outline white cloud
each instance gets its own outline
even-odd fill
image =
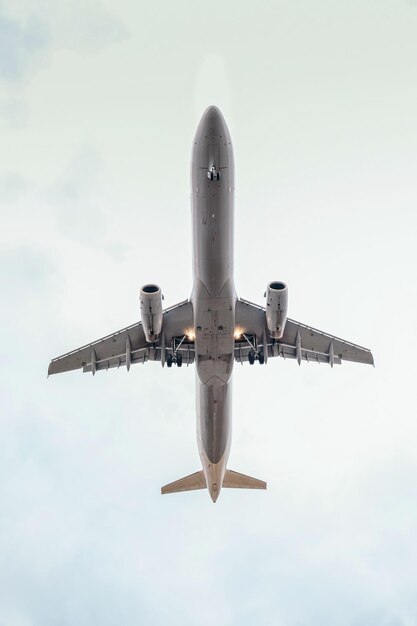
[[[29,68],[32,68],[43,59],[43,55],[49,43],[49,32],[46,24],[35,15],[31,14],[23,20],[17,20],[10,17],[0,4],[0,77],[7,81],[15,82],[25,77]]]
[[[14,201],[24,194],[33,189],[33,183],[22,175],[16,172],[6,172],[0,176],[0,203],[9,203]]]
[[[22,128],[27,124],[29,117],[29,113],[27,105],[23,100],[14,98],[13,97],[0,103],[0,114],[8,123],[9,127],[16,129]]]
[[[60,2],[58,7],[56,2],[51,4],[50,20],[54,46],[58,48],[66,48],[81,54],[94,54],[109,46],[121,43],[129,37],[127,26],[120,20],[107,11],[102,4],[94,0],[89,0],[75,3]]]
[[[108,46],[123,42],[128,36],[128,30],[122,21],[112,15],[100,2],[93,0],[86,2],[66,2],[62,0],[51,2],[47,1],[29,2],[18,5],[14,3],[0,4],[0,77],[13,85],[28,77],[30,73],[49,63],[51,54],[63,48],[82,54],[95,54]]]
[[[50,187],[41,194],[43,198],[52,209],[52,215],[56,222],[57,229],[63,233],[67,239],[71,238],[94,245],[97,241],[102,239],[106,231],[105,217],[100,203],[102,196],[100,189],[102,182],[102,170],[100,157],[97,151],[93,148],[85,146],[72,158],[65,171]]]

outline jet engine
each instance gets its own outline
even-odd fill
[[[266,322],[268,330],[272,338],[279,339],[283,337],[287,317],[288,301],[288,288],[285,283],[276,281],[268,284],[266,294]]]
[[[149,343],[153,343],[157,341],[161,333],[163,316],[162,307],[162,301],[163,297],[159,286],[154,284],[147,284],[140,289],[140,311],[142,324],[146,340]]]

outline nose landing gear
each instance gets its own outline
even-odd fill
[[[214,181],[212,180],[217,180],[217,182],[220,178],[220,172],[217,171],[215,166],[213,165],[207,172],[207,176],[209,180]]]

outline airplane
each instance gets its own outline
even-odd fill
[[[140,291],[140,321],[107,336],[52,360],[48,369],[48,375],[82,368],[84,373],[123,367],[155,361],[169,368],[196,363],[196,381],[197,438],[202,470],[161,487],[162,494],[207,489],[213,502],[217,500],[222,488],[266,489],[267,482],[227,469],[231,441],[232,387],[231,382],[234,362],[265,365],[270,358],[280,357],[313,363],[328,363],[331,367],[345,360],[374,365],[370,350],[315,329],[287,317],[288,305],[288,285],[281,281],[272,281],[266,286],[266,307],[252,303],[237,296],[233,275],[234,171],[234,159],[230,134],[222,113],[216,106],[208,106],[200,120],[192,146],[191,173],[191,190],[194,282],[190,298],[163,310],[161,288],[154,284],[145,284]]]

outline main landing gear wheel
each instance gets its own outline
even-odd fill
[[[248,356],[248,360],[251,365],[253,365],[254,364],[256,360],[258,360],[260,365],[263,365],[265,362],[265,358],[264,353],[263,351],[257,352],[256,353],[253,349],[249,351]]]
[[[176,361],[177,367],[181,367],[182,365],[182,355],[179,351],[176,356]]]
[[[173,358],[172,354],[168,354],[166,360],[167,367],[170,368],[172,367],[173,359]]]

